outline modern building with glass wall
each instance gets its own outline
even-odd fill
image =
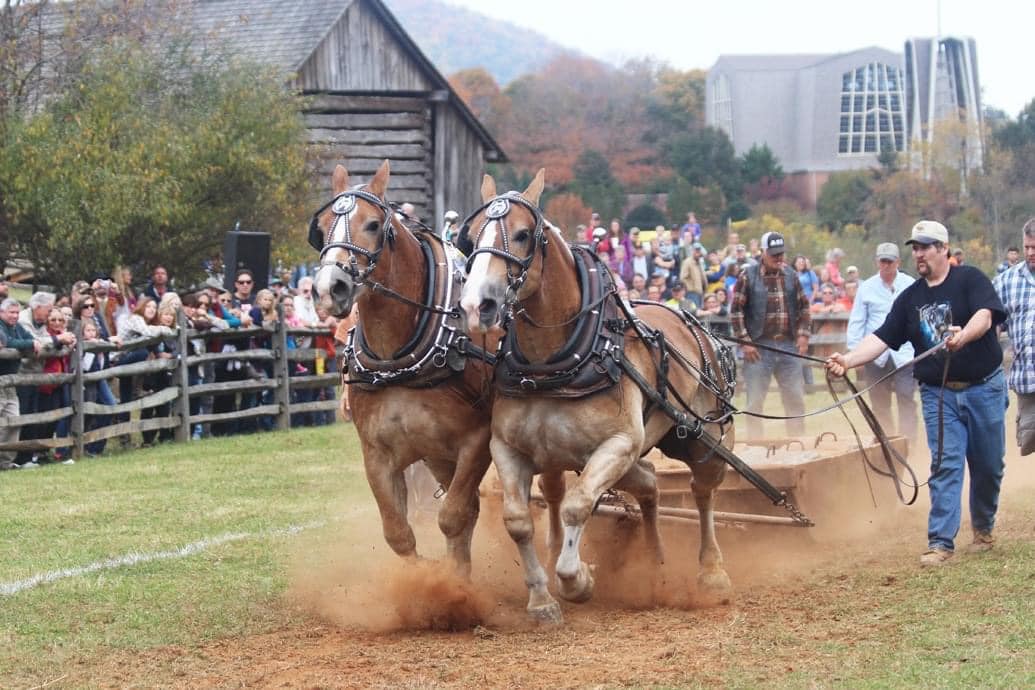
[[[767,144],[788,174],[783,189],[807,206],[814,207],[820,189],[832,172],[876,167],[881,151],[906,152],[921,139],[929,141],[935,132],[928,123],[952,114],[953,109],[981,121],[974,44],[972,40],[946,39],[913,39],[906,44],[906,56],[876,46],[840,54],[721,56],[709,71],[706,84],[706,123],[726,131],[739,155],[756,145]],[[980,154],[980,136],[975,144]]]

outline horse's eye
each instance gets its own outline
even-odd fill
[[[364,227],[364,232],[371,234],[375,234],[380,230],[380,224],[375,220],[370,220]]]
[[[517,243],[524,243],[528,241],[530,234],[528,230],[520,230],[513,236],[513,241]]]

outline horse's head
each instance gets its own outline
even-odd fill
[[[314,285],[321,303],[336,315],[343,316],[349,313],[353,303],[364,287],[366,279],[375,269],[384,247],[393,245],[397,230],[395,214],[384,199],[389,177],[389,162],[385,160],[371,181],[366,185],[348,188],[349,176],[343,165],[337,165],[332,176],[333,199],[318,210],[312,217],[309,232],[309,243],[320,252],[320,265],[315,277]]]
[[[470,239],[472,248],[467,263],[468,278],[462,292],[460,306],[465,311],[469,330],[484,332],[500,322],[503,309],[539,289],[543,263],[534,259],[545,256],[546,248],[545,222],[538,205],[544,186],[544,170],[540,169],[524,193],[510,192],[498,196],[494,179],[485,174],[481,190],[483,205],[465,221],[463,233]]]

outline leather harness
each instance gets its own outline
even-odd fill
[[[428,278],[419,322],[411,339],[387,360],[370,351],[363,333],[362,321],[350,330],[343,355],[349,377],[342,382],[367,390],[378,390],[395,384],[413,388],[430,388],[452,379],[465,369],[468,358],[474,357],[493,367],[496,358],[473,344],[464,333],[461,313],[449,306],[454,303],[462,285],[463,274],[455,267],[462,262],[457,260],[458,251],[434,234],[416,231],[415,236],[420,242],[427,269]],[[456,378],[457,388],[462,397],[473,405],[481,399],[481,392],[465,389]]]

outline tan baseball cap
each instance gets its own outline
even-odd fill
[[[876,249],[875,256],[877,260],[900,260],[900,251],[896,244],[890,242],[886,242],[878,245]]]
[[[904,243],[908,245],[916,243],[928,245],[936,242],[948,243],[948,232],[945,226],[939,222],[928,220],[921,220],[914,225],[912,229],[911,238]]]

